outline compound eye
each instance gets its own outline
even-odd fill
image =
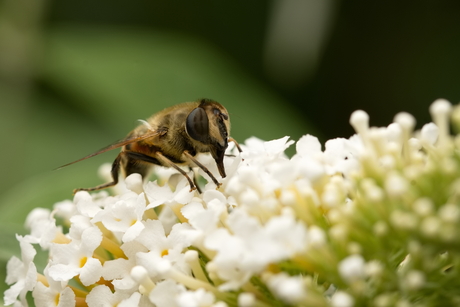
[[[209,121],[206,112],[203,108],[198,107],[191,111],[191,113],[187,116],[186,123],[186,130],[189,136],[194,139],[203,143],[208,143],[209,137]]]

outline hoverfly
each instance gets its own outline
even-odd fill
[[[192,191],[198,187],[179,165],[197,166],[205,172],[217,186],[222,185],[209,170],[194,157],[199,153],[210,153],[216,163],[219,172],[222,177],[226,177],[223,161],[229,142],[234,142],[239,152],[242,151],[237,142],[229,136],[230,128],[230,121],[227,109],[217,102],[209,99],[202,99],[195,102],[182,103],[165,109],[155,114],[129,133],[127,137],[85,157],[60,167],[61,168],[111,150],[121,147],[121,151],[113,162],[111,170],[112,181],[92,188],[75,188],[74,193],[81,191],[94,191],[103,189],[117,185],[120,171],[121,169],[126,177],[133,173],[139,173],[145,179],[153,164],[173,168],[185,176]]]

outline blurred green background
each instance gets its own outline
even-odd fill
[[[316,135],[323,141],[336,137],[348,137],[354,133],[347,121],[353,109],[365,109],[370,115],[372,125],[388,125],[398,111],[407,111],[415,115],[420,126],[430,120],[427,108],[432,101],[442,97],[456,104],[460,97],[460,1],[381,2],[316,0],[240,1],[199,0],[195,1],[90,1],[0,0],[0,136],[3,144],[0,153],[0,268],[1,290],[6,289],[4,267],[10,256],[19,251],[14,233],[23,233],[24,216],[34,207],[50,207],[56,202],[70,197],[74,187],[98,185],[97,168],[104,162],[111,162],[117,153],[107,153],[58,171],[51,171],[56,167],[79,158],[123,137],[137,125],[136,120],[146,118],[167,106],[204,97],[214,99],[225,105],[231,114],[233,137],[241,142],[251,136],[272,140],[289,134],[294,140],[307,133]]]

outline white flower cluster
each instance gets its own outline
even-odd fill
[[[460,216],[459,140],[449,136],[450,104],[443,100],[434,102],[431,110],[435,123],[426,124],[420,132],[414,133],[415,120],[407,113],[398,114],[392,124],[385,128],[369,128],[367,114],[357,110],[349,120],[358,133],[349,139],[334,139],[326,142],[324,152],[318,139],[310,135],[303,136],[296,144],[297,153],[290,159],[283,153],[293,142],[286,137],[267,142],[252,137],[246,141],[240,155],[231,147],[224,162],[228,174],[218,190],[210,179],[201,187],[202,193],[191,191],[186,179],[172,171],[158,169],[156,181],[144,184],[137,173],[129,176],[112,197],[104,191],[93,194],[78,191],[73,200],[57,203],[52,210],[36,209],[29,214],[25,225],[31,230],[29,236],[17,236],[22,252],[21,258],[12,257],[7,266],[7,283],[12,286],[4,294],[5,305],[27,306],[26,295],[31,292],[36,306],[185,306],[356,306],[408,306],[418,299],[430,280],[458,269],[451,265],[455,253],[448,252],[459,245],[458,235]],[[34,259],[38,249],[50,255],[42,273],[38,272]],[[214,174],[219,174],[211,157],[204,155],[199,159]],[[444,191],[434,189],[429,180],[432,173],[446,186]],[[424,256],[422,246],[426,243],[437,247]],[[432,258],[441,259],[438,264],[422,262]],[[203,178],[209,179],[205,173],[197,170]]]

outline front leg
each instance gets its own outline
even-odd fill
[[[184,170],[178,166],[170,160],[160,152],[159,151],[155,152],[154,153],[154,157],[142,153],[130,151],[125,151],[126,154],[130,159],[143,161],[158,165],[160,163],[159,162],[163,165],[167,166],[172,167],[178,171],[184,176],[185,176],[189,183],[190,187],[190,191],[196,190],[196,186]]]
[[[228,142],[233,142],[237,148],[237,149],[241,154],[242,150],[238,143],[234,138],[230,137],[228,137]]]
[[[184,151],[184,155],[191,161],[205,172],[211,178],[218,188],[222,185],[206,167],[195,158],[187,151]]]

